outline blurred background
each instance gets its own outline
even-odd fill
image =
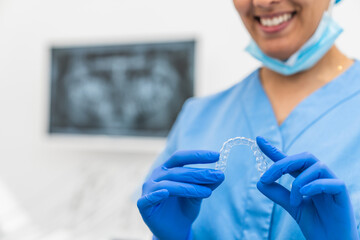
[[[243,51],[248,42],[249,38],[232,5],[232,1],[156,0],[151,1],[137,0],[0,0],[0,149],[0,239],[92,240],[151,239],[151,234],[142,221],[136,207],[136,199],[143,180],[151,164],[165,145],[166,130],[156,134],[144,134],[140,130],[134,134],[121,130],[112,135],[112,128],[101,128],[101,124],[96,125],[98,132],[67,131],[50,131],[50,122],[54,66],[53,49],[86,48],[91,52],[93,46],[122,46],[126,45],[189,42],[194,42],[192,69],[189,90],[179,98],[180,102],[190,95],[203,96],[222,90],[236,83],[256,68],[259,64]],[[338,45],[345,53],[354,58],[360,59],[360,33],[357,25],[360,21],[360,0],[344,0],[334,11],[334,18],[344,27],[345,31],[338,41]],[[127,106],[132,100],[122,100],[111,104]],[[87,96],[98,89],[96,84],[91,86]],[[182,87],[171,85],[171,95]],[[104,81],[121,78],[109,78],[94,74]],[[176,74],[172,77],[181,84],[185,83]],[[140,125],[152,129],[153,125],[147,124]],[[166,64],[166,57],[160,61],[162,65]],[[114,127],[132,127],[126,124]],[[64,96],[55,100],[61,103]],[[150,100],[159,95],[155,92]],[[153,85],[147,89],[158,89]],[[137,80],[133,87],[142,82]],[[106,107],[99,107],[101,113]],[[87,81],[83,74],[82,81]],[[83,103],[81,99],[75,103]]]

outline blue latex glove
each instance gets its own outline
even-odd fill
[[[324,164],[317,159],[312,154],[306,153],[302,153],[295,155],[287,156],[269,143],[263,137],[257,137],[257,143],[263,153],[275,162],[262,176],[257,185],[258,189],[267,197],[284,208],[296,221],[300,227],[306,239],[322,240],[341,239],[347,240],[359,239],[357,231],[355,217],[353,211],[351,202],[344,182],[337,178],[333,172]],[[291,192],[276,182],[283,174],[291,174],[295,179],[292,184]]]
[[[183,165],[192,164],[197,164],[212,163],[218,161],[220,153],[207,151],[178,151],[174,155],[162,165],[154,170],[148,180],[144,183],[142,196],[137,203],[140,212],[144,221],[152,232],[158,239],[165,240],[183,240],[191,238],[191,228],[192,224],[199,214],[201,203],[203,198],[208,198],[214,189],[218,187],[224,180],[224,175],[221,171],[210,169],[204,169],[185,167]]]

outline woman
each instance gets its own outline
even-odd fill
[[[359,155],[360,125],[358,119],[360,110],[360,63],[345,56],[333,45],[342,30],[330,16],[333,0],[234,0],[234,4],[252,39],[247,50],[264,65],[234,87],[212,96],[190,100],[185,104],[169,137],[167,147],[158,159],[157,166],[143,186],[143,194],[138,203],[140,213],[156,239],[350,239],[359,239],[360,204]],[[254,165],[245,154],[238,157],[226,171],[226,182],[222,172],[211,169],[219,157],[218,151],[224,141],[237,136],[256,138],[260,149],[275,163],[260,178]],[[187,166],[189,164],[198,164],[196,168]],[[212,151],[186,149],[207,149]]]

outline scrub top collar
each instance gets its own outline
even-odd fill
[[[356,60],[349,69],[325,85],[314,92],[297,105],[294,109],[280,126],[280,130],[284,140],[284,150],[287,152],[291,147],[297,138],[299,138],[306,130],[331,111],[353,97],[360,93],[360,79],[358,75],[360,67],[360,62]]]
[[[346,71],[327,84],[317,90],[298,104],[280,126],[278,124],[270,102],[261,84],[260,80],[259,69],[252,74],[248,79],[249,81],[245,83],[245,93],[242,97],[247,120],[253,131],[254,137],[259,135],[269,139],[274,145],[286,152],[290,149],[296,139],[310,127],[333,109],[360,93],[360,78],[358,74],[360,67],[360,62],[356,59],[354,64]]]

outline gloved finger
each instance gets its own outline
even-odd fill
[[[285,154],[277,148],[272,145],[264,138],[260,136],[259,135],[256,139],[257,144],[263,153],[268,157],[275,162],[276,162],[288,156]]]
[[[161,171],[156,175],[158,176],[152,180],[156,181],[169,180],[171,181],[188,183],[201,184],[210,184],[221,183],[224,179],[224,174],[222,171],[210,169],[189,168],[187,167],[177,167],[169,169],[163,166]]]
[[[165,181],[156,182],[150,186],[149,192],[154,192],[161,189],[165,189],[169,191],[170,197],[177,197],[196,198],[206,198],[210,196],[212,192],[213,191],[209,188],[205,186],[194,184],[185,183],[169,181],[167,180],[163,180]]]
[[[271,200],[283,207],[289,214],[295,218],[296,210],[296,208],[292,207],[290,204],[290,192],[286,188],[279,184],[275,182],[270,184],[265,184],[260,181],[258,181],[257,186],[258,190]]]
[[[151,207],[158,204],[165,199],[166,199],[169,197],[169,193],[166,189],[162,189],[154,192],[152,192],[141,197],[137,202],[137,206],[142,215],[148,217],[150,213],[149,210],[151,210]]]
[[[217,152],[202,150],[189,150],[187,151],[179,151],[175,153],[165,162],[163,166],[167,167],[165,168],[181,167],[188,164],[198,164],[213,163],[219,160],[219,153]]]
[[[300,193],[306,196],[312,197],[313,196],[321,194],[328,194],[332,195],[335,202],[339,203],[339,204],[348,202],[348,194],[345,183],[342,180],[338,179],[318,179],[316,180],[311,182],[304,186],[300,189]]]
[[[224,177],[221,181],[220,181],[216,183],[212,184],[207,184],[203,186],[205,186],[212,190],[213,191],[218,187],[221,185],[225,178],[225,174]]]
[[[292,184],[292,187],[290,197],[290,202],[292,206],[299,206],[304,196],[300,193],[300,189],[307,184],[317,179],[326,178],[335,178],[335,176],[328,167],[321,162],[319,161],[311,166],[300,174],[299,175],[294,181]]]
[[[306,153],[300,153],[302,154],[298,154],[290,156],[289,156],[275,163],[264,173],[260,179],[261,182],[268,184],[273,182],[280,178],[282,175],[289,174],[287,173],[294,175],[292,176],[296,176],[303,171],[318,161],[312,154]]]

